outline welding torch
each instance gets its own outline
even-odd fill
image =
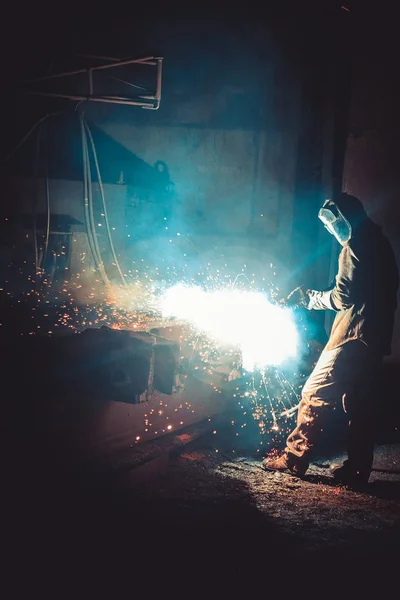
[[[309,294],[310,290],[304,291],[304,286],[299,286],[293,290],[288,296],[280,300],[279,303],[282,306],[290,308],[304,308],[308,306],[309,300]]]

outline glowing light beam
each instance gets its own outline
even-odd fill
[[[206,291],[199,287],[178,284],[165,291],[160,302],[160,309],[164,317],[174,317],[189,323],[221,344],[240,348],[244,370],[253,371],[271,365],[279,365],[288,359],[296,357],[298,346],[298,333],[290,310],[270,303],[267,297],[260,292],[230,289],[221,289],[213,291]]]

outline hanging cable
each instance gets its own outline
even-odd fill
[[[45,114],[47,115],[44,116],[35,123],[28,132],[20,141],[17,145],[3,160],[5,163],[9,160],[14,156],[27,140],[34,131],[40,125],[47,119],[49,115]]]
[[[122,281],[123,285],[128,286],[124,275],[121,269],[115,250],[112,238],[111,230],[109,222],[106,203],[103,185],[99,166],[97,156],[97,154],[92,134],[88,125],[85,121],[83,121],[90,141],[96,169],[99,185],[102,203],[104,218],[109,242],[114,262],[119,274]]]
[[[90,172],[88,175],[88,169],[87,142],[82,119],[80,115],[82,151],[83,167],[84,207],[84,217],[89,247],[95,263],[95,266],[101,275],[100,262],[97,254],[93,236],[93,231],[89,213],[89,187],[88,180],[90,180]]]
[[[28,139],[38,126],[42,124],[48,117],[63,114],[62,112],[56,112],[54,113],[49,113],[40,118],[31,128],[27,133],[20,141],[17,145],[3,160],[4,163],[10,160],[18,151]]]
[[[94,259],[97,270],[99,262],[96,252],[93,239],[92,229],[90,221],[89,213],[88,186],[88,176],[87,153],[86,140],[82,122],[81,123],[81,136],[82,148],[83,170],[84,204],[83,202],[84,213],[84,217],[86,229],[90,250]]]
[[[39,166],[40,164],[40,148],[42,132],[42,124],[44,120],[43,118],[40,123],[40,128],[37,135],[36,142],[35,168],[34,173],[34,187],[32,201],[32,223],[33,239],[35,258],[35,283],[40,269],[39,258],[38,246],[37,239],[37,220],[36,222],[37,215],[38,193]]]
[[[42,266],[44,266],[47,257],[50,233],[51,208],[50,203],[49,177],[48,160],[49,149],[48,126],[48,122],[46,125],[45,151],[45,160],[44,164],[45,174],[45,185],[46,207],[46,213],[47,215],[46,222],[45,245],[42,260]]]
[[[96,253],[98,266],[99,271],[104,283],[110,286],[110,282],[106,273],[100,247],[98,242],[95,222],[94,215],[93,198],[92,181],[89,151],[86,135],[85,136],[85,148],[87,168],[87,180],[88,200],[88,204],[89,220],[94,248]],[[85,129],[84,132],[85,135]]]
[[[80,117],[81,137],[82,152],[83,170],[83,200],[84,218],[89,246],[92,255],[95,262],[96,269],[98,266],[98,262],[94,245],[92,237],[92,233],[90,223],[88,207],[88,185],[87,176],[86,145],[86,141],[83,124]]]
[[[83,167],[84,202],[84,215],[89,247],[95,262],[96,267],[105,285],[110,285],[110,282],[105,271],[101,256],[100,249],[98,245],[94,223],[93,214],[92,192],[91,177],[90,162],[87,141],[83,118],[80,114],[80,120],[82,147]]]

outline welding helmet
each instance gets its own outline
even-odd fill
[[[338,241],[342,246],[350,240],[352,232],[352,227],[337,205],[337,204],[330,200],[326,200],[319,212],[318,216],[326,228]]]

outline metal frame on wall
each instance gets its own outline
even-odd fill
[[[162,69],[163,57],[146,56],[148,57],[120,60],[115,58],[91,56],[86,55],[85,58],[107,60],[105,63],[71,71],[38,77],[24,81],[24,85],[35,84],[42,82],[71,77],[86,73],[87,75],[87,95],[77,94],[63,93],[52,91],[46,91],[35,89],[24,89],[27,94],[66,99],[76,101],[86,101],[133,106],[138,106],[150,110],[158,110],[161,100],[162,76]],[[108,69],[115,69],[121,67],[127,66],[136,64],[156,67],[156,85],[153,93],[128,81],[117,78],[114,79],[126,85],[141,89],[144,93],[131,96],[108,95],[98,94],[95,93],[94,73]]]

